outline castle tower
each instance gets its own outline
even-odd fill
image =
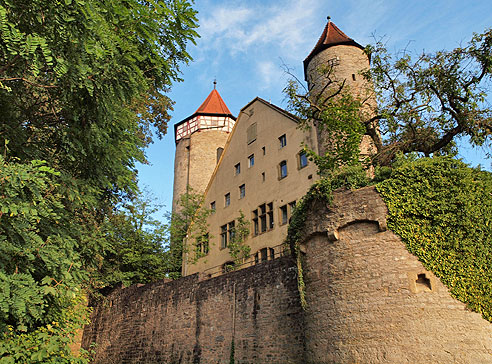
[[[342,32],[328,17],[328,21],[316,45],[304,61],[304,74],[310,94],[315,97],[320,94],[327,94],[343,84],[343,88],[348,90],[354,95],[366,100],[364,110],[370,116],[377,105],[370,85],[359,72],[370,69],[369,57],[364,51],[364,47]],[[376,151],[372,140],[368,135],[364,135],[360,148],[362,156],[372,155]],[[321,131],[318,136],[319,153],[323,155],[326,151],[328,138]],[[378,126],[374,124],[377,133]],[[329,72],[329,78],[325,73]]]
[[[214,88],[199,108],[191,116],[174,125],[176,146],[174,172],[173,201],[172,211],[176,211],[180,196],[188,191],[188,185],[196,192],[203,193],[210,179],[224,147],[229,134],[231,132],[236,119],[231,113],[216,89],[214,81]]]

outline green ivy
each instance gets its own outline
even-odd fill
[[[466,166],[463,162],[447,157],[436,157],[407,162],[392,170],[390,178],[378,184],[377,188],[389,209],[388,226],[392,231],[399,235],[409,251],[418,257],[425,267],[430,270],[447,286],[454,297],[465,303],[471,309],[482,314],[485,319],[492,321],[492,173]]]

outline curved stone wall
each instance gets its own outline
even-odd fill
[[[464,304],[451,297],[446,287],[430,272],[426,271],[416,257],[409,253],[399,238],[390,231],[386,231],[386,213],[384,204],[374,188],[364,188],[359,190],[336,193],[333,206],[314,206],[305,232],[307,237],[303,249],[305,253],[305,278],[308,309],[305,316],[307,361],[311,363],[360,363],[492,363],[492,324],[482,318],[479,314],[468,311]]]

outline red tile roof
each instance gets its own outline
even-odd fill
[[[196,110],[195,114],[213,114],[228,115],[232,115],[228,108],[216,89],[214,89],[209,95],[199,108]]]
[[[323,31],[318,41],[313,49],[304,61],[304,65],[305,73],[308,64],[315,55],[328,48],[337,45],[350,45],[364,49],[364,47],[359,44],[349,37],[344,33],[332,22],[329,20]]]

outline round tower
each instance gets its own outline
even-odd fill
[[[190,186],[194,192],[203,193],[206,188],[215,168],[230,132],[231,132],[236,119],[229,110],[215,87],[214,81],[214,88],[203,103],[192,115],[178,123],[174,125],[176,146],[174,172],[173,201],[172,209],[174,213],[179,209],[178,204],[180,196],[187,192]]]
[[[328,17],[328,21],[316,45],[304,61],[304,76],[311,96],[315,97],[320,94],[328,94],[342,85],[344,90],[349,90],[353,95],[365,100],[364,111],[371,115],[376,106],[372,85],[359,73],[370,68],[369,58],[364,51],[364,47],[342,32]],[[365,134],[360,147],[362,156],[367,156],[375,153],[375,148],[371,138]],[[329,141],[321,131],[318,135],[319,154],[324,154],[329,148]],[[372,126],[377,130],[377,125]]]

